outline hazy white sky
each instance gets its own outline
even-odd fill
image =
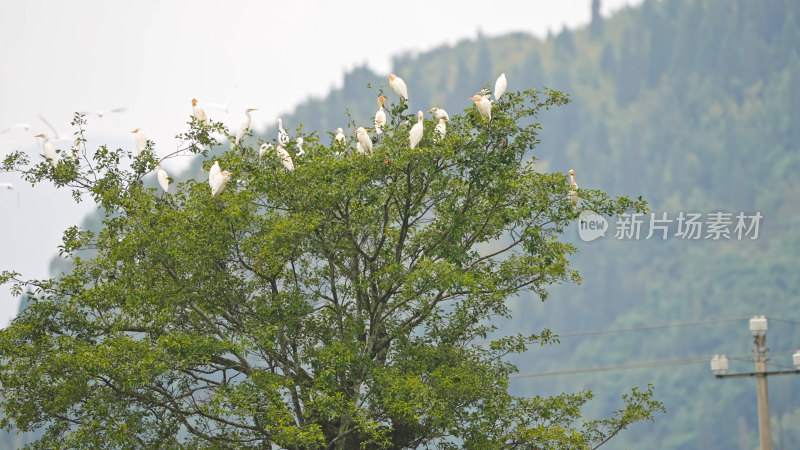
[[[381,74],[390,71],[391,56],[404,51],[420,51],[474,37],[480,29],[487,37],[520,30],[542,36],[563,26],[575,27],[589,22],[591,0],[461,1],[404,1],[402,13],[394,10],[398,2],[380,1],[315,2],[299,1],[221,2],[217,0],[119,2],[104,0],[55,1],[33,0],[6,0],[0,3],[0,131],[21,121],[34,126],[29,132],[16,129],[0,135],[0,155],[19,147],[36,154],[41,152],[32,136],[39,132],[51,133],[37,117],[40,113],[60,131],[68,129],[73,112],[128,107],[127,112],[89,119],[89,139],[134,142],[130,131],[141,126],[164,152],[174,147],[173,135],[183,130],[191,110],[191,98],[222,104],[229,97],[230,114],[206,107],[210,116],[236,128],[241,121],[244,107],[259,108],[253,115],[253,127],[260,129],[310,95],[321,96],[340,83],[345,71],[364,62]],[[49,259],[56,251],[63,229],[78,222],[93,205],[74,205],[68,192],[55,192],[47,183],[30,189],[8,174],[0,173],[0,182],[11,181],[19,187],[17,193],[0,189],[0,270],[15,269],[27,277],[47,277]],[[0,286],[0,326],[4,326],[17,310],[17,300]],[[604,15],[642,0],[602,0]]]

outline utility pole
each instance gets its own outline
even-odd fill
[[[794,353],[793,362],[797,370],[767,371],[766,364],[768,360],[766,342],[767,320],[764,315],[752,317],[749,322],[749,327],[752,334],[755,346],[755,372],[731,374],[727,374],[728,360],[725,355],[714,355],[711,361],[711,368],[717,378],[748,377],[755,376],[757,385],[757,404],[759,431],[760,450],[772,450],[770,427],[770,418],[768,394],[767,377],[771,375],[800,374],[800,350]]]

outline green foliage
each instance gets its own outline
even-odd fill
[[[92,198],[103,210],[102,227],[94,232],[73,227],[65,232],[60,254],[72,262],[72,271],[50,280],[21,280],[16,273],[4,273],[0,281],[13,283],[15,291],[29,290],[27,307],[0,336],[3,425],[25,431],[45,427],[39,447],[248,446],[276,445],[288,448],[383,448],[463,445],[469,448],[593,447],[661,409],[649,390],[624,397],[625,407],[610,419],[583,421],[579,410],[591,394],[525,398],[508,393],[508,376],[517,370],[505,357],[554,340],[551,332],[498,339],[487,346],[476,343],[497,330],[492,321],[511,317],[506,298],[528,291],[544,299],[549,284],[581,281],[567,261],[575,248],[560,237],[580,211],[569,204],[569,185],[563,173],[537,172],[534,151],[541,126],[535,121],[539,111],[566,104],[568,98],[558,91],[507,93],[487,124],[473,107],[452,116],[445,140],[433,142],[431,122],[418,149],[408,150],[407,104],[389,106],[391,124],[368,157],[337,145],[325,146],[313,134],[305,136],[305,156],[294,155],[296,170],[285,172],[276,153],[259,159],[256,148],[227,149],[211,132],[228,133],[221,124],[203,125],[192,119],[182,149],[167,157],[187,152],[205,156],[224,148],[212,159],[234,174],[225,192],[212,198],[206,179],[179,182],[175,194],[161,194],[144,179],[158,164],[152,145],[138,155],[102,147],[93,152],[83,147],[80,160],[30,165],[24,154],[10,155],[3,164],[34,184],[46,180]],[[608,214],[646,210],[645,202],[582,188],[580,207]]]

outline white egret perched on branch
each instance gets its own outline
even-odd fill
[[[433,114],[434,118],[438,120],[444,119],[449,121],[449,116],[446,110],[437,107],[433,107],[427,112]]]
[[[418,111],[417,115],[418,121],[412,127],[410,131],[409,136],[410,148],[413,149],[418,145],[421,140],[423,136],[423,111]]]
[[[43,133],[34,136],[42,139],[42,145],[44,152],[45,156],[49,161],[53,167],[56,167],[58,163],[58,156],[56,152],[55,148],[52,143],[49,142],[49,138]]]
[[[389,99],[381,95],[378,97],[377,102],[379,106],[379,109],[376,113],[374,118],[376,134],[383,134],[383,128],[386,123],[387,117],[382,103]]]
[[[216,179],[221,173],[221,169],[218,162],[219,161],[215,161],[213,165],[211,167],[209,171],[209,182],[212,183],[212,181]]]
[[[570,180],[570,187],[569,194],[570,200],[572,207],[577,207],[578,201],[579,200],[577,190],[578,190],[578,186],[575,181],[575,171],[571,169],[569,170]]]
[[[224,191],[226,185],[231,177],[231,173],[226,170],[220,173],[213,181],[214,182],[210,181],[211,185],[211,191],[212,197],[217,195]]]
[[[234,142],[231,146],[232,150],[236,146],[238,146],[241,140],[249,130],[251,123],[251,112],[258,110],[254,108],[249,108],[245,110],[246,118],[242,124],[237,132],[236,137]]]
[[[304,149],[302,147],[304,140],[302,137],[298,137],[295,142],[296,142],[296,156],[299,157],[303,156],[305,153]]]
[[[271,143],[265,143],[260,146],[259,153],[259,159],[260,161],[263,156],[263,155],[273,148],[273,147]]]
[[[196,120],[200,122],[204,125],[208,125],[209,121],[208,117],[205,111],[199,105],[198,107],[198,102],[196,98],[193,98],[192,101],[193,111],[193,115]]]
[[[434,137],[437,142],[443,140],[446,134],[446,119],[440,118],[437,125],[435,126],[434,133]]]
[[[166,171],[162,169],[162,165],[160,162],[158,165],[157,177],[160,187],[165,191],[163,192],[168,192],[169,182],[168,175]]]
[[[367,155],[372,155],[373,145],[371,139],[368,133],[364,127],[360,127],[352,132],[357,134],[358,142],[356,146],[357,151],[362,154]]]
[[[345,138],[343,131],[344,130],[340,127],[335,130],[336,134],[334,140],[335,143],[338,144],[344,142]]]
[[[287,150],[283,146],[277,145],[276,152],[280,158],[282,163],[286,170],[290,171],[294,171],[294,165],[291,157]]]
[[[144,132],[141,128],[137,128],[131,132],[136,135],[135,136],[137,150],[140,154],[146,148],[147,144],[147,138]]]
[[[288,134],[282,125],[282,120],[283,119],[279,118],[277,119],[278,123],[278,143],[281,145],[285,145],[289,142],[289,138]]]
[[[482,117],[491,122],[491,113],[492,103],[490,99],[483,95],[477,94],[467,100],[473,100],[477,109]]]
[[[505,73],[502,73],[497,79],[495,85],[494,94],[495,100],[499,100],[500,98],[506,90],[507,86],[507,81]]]
[[[403,79],[399,77],[392,73],[388,78],[390,86],[399,97],[403,100],[408,100],[408,92],[407,87]]]

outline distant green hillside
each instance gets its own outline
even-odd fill
[[[660,241],[614,241],[613,235],[588,244],[575,240],[581,251],[573,260],[585,279],[581,286],[555,286],[547,302],[529,298],[513,300],[517,311],[514,322],[504,324],[505,330],[550,328],[561,332],[631,327],[651,324],[742,317],[761,313],[780,318],[800,320],[800,234],[793,225],[799,224],[800,123],[794,110],[800,105],[800,1],[652,0],[585,29],[562,32],[544,41],[522,34],[460,42],[421,54],[395,57],[393,70],[408,83],[413,111],[438,105],[454,111],[470,106],[467,97],[505,71],[511,89],[548,86],[570,93],[574,103],[542,116],[543,131],[537,155],[552,170],[576,169],[579,185],[600,188],[616,194],[644,195],[655,212],[666,211],[673,220],[679,212],[762,212],[758,240],[686,241],[674,237]],[[654,382],[669,411],[653,425],[638,425],[608,445],[612,448],[753,448],[758,446],[754,380],[716,380],[705,362],[681,366],[514,380],[511,388],[531,395],[592,387],[601,400],[594,405],[605,412],[618,408],[617,395],[627,387]],[[517,362],[523,373],[722,354],[748,356],[752,346],[746,320],[709,325],[585,338],[565,338],[559,347],[532,350]],[[332,130],[347,123],[346,106],[359,124],[369,121],[377,107],[363,87],[385,83],[385,76],[361,67],[346,75],[344,86],[325,98],[305,102],[283,120],[295,124],[302,121],[305,130]],[[770,379],[774,448],[800,448],[800,376]],[[800,349],[800,326],[772,321],[768,339],[772,351]],[[791,366],[791,354],[775,354],[771,362]],[[732,371],[752,370],[752,363],[733,362]]]
[[[466,98],[505,71],[511,90],[545,86],[570,93],[573,103],[541,117],[543,130],[536,154],[551,171],[575,169],[579,185],[647,199],[654,211],[674,217],[680,212],[760,212],[763,216],[758,240],[689,241],[680,239],[616,241],[612,229],[605,238],[586,244],[571,235],[581,252],[572,259],[584,278],[582,286],[554,286],[546,303],[536,298],[512,299],[516,319],[502,324],[504,331],[535,331],[547,326],[557,332],[626,328],[645,325],[763,315],[800,321],[800,201],[800,120],[794,110],[800,105],[800,2],[793,0],[647,0],[642,5],[577,31],[564,31],[543,41],[523,33],[465,41],[419,54],[395,57],[392,70],[408,83],[412,112],[438,105],[454,112],[470,106]],[[705,363],[656,368],[515,379],[510,388],[529,395],[593,388],[598,397],[592,406],[604,414],[619,408],[618,395],[629,387],[652,382],[669,411],[654,424],[637,425],[608,444],[608,448],[655,449],[752,449],[758,446],[754,380],[745,379],[716,380]],[[561,346],[534,348],[516,361],[522,373],[569,369],[720,354],[748,356],[752,347],[746,320],[699,326],[637,332],[563,338]],[[348,125],[347,109],[358,124],[370,123],[377,106],[365,85],[386,85],[386,76],[360,67],[345,75],[344,85],[324,98],[308,100],[283,117],[287,130],[303,122],[303,133],[318,129],[321,134]],[[773,446],[777,449],[800,449],[800,376],[770,378],[770,403],[773,421]],[[800,349],[800,326],[771,321],[767,340],[772,352]],[[791,365],[791,354],[774,354],[772,364]],[[752,370],[750,362],[732,362],[731,371]]]

